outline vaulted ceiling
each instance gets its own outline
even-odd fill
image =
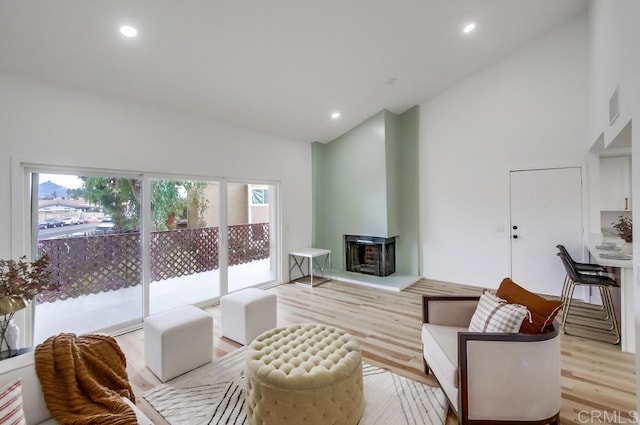
[[[55,0],[4,0],[0,2],[0,71],[163,108],[303,141],[330,141],[383,108],[400,113],[503,57],[586,9],[587,0],[187,0]],[[126,23],[138,28],[138,36],[127,40],[118,30]],[[476,30],[464,35],[462,29],[468,22],[476,22]],[[342,116],[334,121],[329,115],[338,110]]]

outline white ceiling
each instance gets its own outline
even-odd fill
[[[188,0],[0,0],[0,72],[15,74],[174,110],[302,141],[329,141],[384,108],[400,113],[511,52],[555,26],[585,10],[588,0]],[[140,35],[135,39],[124,39],[117,30],[127,22],[137,27]],[[477,22],[477,31],[468,37],[460,29],[469,21]],[[343,115],[338,121],[330,120],[330,113],[338,109]]]

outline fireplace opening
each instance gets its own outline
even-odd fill
[[[395,273],[395,237],[389,238],[367,236],[351,235],[344,235],[345,244],[346,266],[347,271],[378,276],[387,276]]]

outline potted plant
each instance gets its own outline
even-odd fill
[[[626,243],[632,243],[633,239],[632,222],[631,218],[623,216],[619,216],[619,218],[617,222],[612,223],[618,234]]]
[[[51,273],[48,268],[49,260],[46,255],[30,263],[24,256],[17,260],[0,260],[0,347],[4,342],[11,356],[12,348],[7,336],[8,330],[12,330],[10,322],[16,312],[26,307],[28,302],[40,293],[57,289],[57,285],[51,283],[50,277]]]

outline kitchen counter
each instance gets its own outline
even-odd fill
[[[604,258],[599,255],[601,254],[621,253],[620,251],[616,251],[604,250],[596,248],[596,247],[601,245],[601,242],[595,243],[589,242],[588,249],[590,254],[593,262],[608,267],[629,268],[633,268],[633,263],[631,255],[627,255],[631,258],[623,260]]]
[[[633,260],[629,254],[630,259],[625,260],[611,259],[601,257],[600,254],[605,253],[620,252],[616,251],[602,250],[595,247],[602,243],[601,242],[590,242],[588,245],[591,261],[604,266],[618,269],[620,290],[620,301],[621,309],[620,313],[621,339],[621,348],[623,352],[635,353],[635,315],[634,296],[633,273]]]

